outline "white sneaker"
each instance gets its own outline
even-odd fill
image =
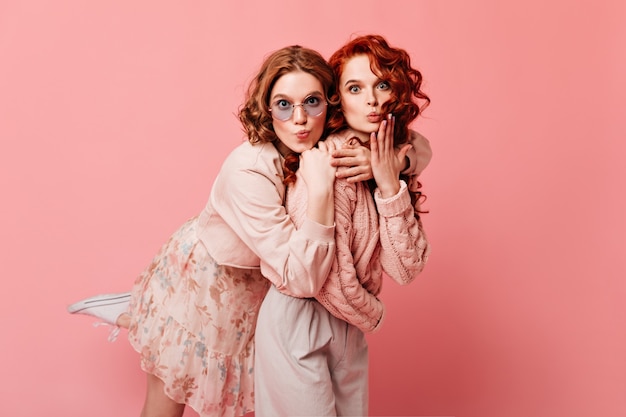
[[[83,314],[95,317],[110,325],[115,326],[118,318],[121,314],[128,311],[129,304],[131,293],[127,293],[107,294],[91,297],[72,304],[67,307],[67,311],[71,314]]]

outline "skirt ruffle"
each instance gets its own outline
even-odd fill
[[[130,308],[131,322],[128,335],[131,345],[140,353],[142,370],[158,377],[164,382],[166,394],[176,402],[187,404],[204,417],[237,417],[254,409],[254,333],[260,305],[269,287],[269,281],[261,276],[260,271],[220,266],[211,258],[203,244],[196,237],[197,220],[193,217],[179,229],[161,249],[151,264],[135,282]]]

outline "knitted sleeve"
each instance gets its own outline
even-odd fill
[[[384,304],[373,294],[362,285],[362,281],[370,278],[357,276],[357,268],[360,263],[365,263],[369,265],[372,258],[376,259],[379,238],[375,209],[372,203],[369,211],[362,206],[372,202],[370,195],[357,195],[355,185],[343,180],[336,180],[335,185],[335,232],[336,254],[329,276],[316,298],[331,314],[355,326],[364,332],[372,332],[378,330],[381,326],[384,313]],[[355,239],[355,228],[359,228],[358,236],[367,236],[367,239]],[[366,268],[359,268],[368,273],[373,273]]]
[[[381,253],[381,262],[384,272],[401,285],[409,284],[423,269],[430,253],[430,247],[422,225],[421,221],[415,218],[414,211],[407,185],[404,181],[401,181],[401,190],[394,196],[383,200],[379,189],[375,191],[374,195],[379,214]]]

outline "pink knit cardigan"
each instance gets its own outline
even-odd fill
[[[328,278],[316,298],[330,313],[366,332],[372,332],[379,329],[383,321],[384,303],[377,297],[381,290],[383,271],[395,281],[402,285],[410,283],[423,269],[431,250],[420,220],[416,220],[408,188],[417,185],[417,175],[411,175],[408,184],[401,180],[401,188],[397,195],[386,199],[382,198],[379,191],[375,189],[374,198],[364,182],[352,184],[342,179],[335,180],[335,231],[336,255]],[[305,182],[298,179],[287,191],[286,208],[296,227],[300,227],[306,216],[307,194]],[[340,146],[352,136],[350,131],[328,138]]]

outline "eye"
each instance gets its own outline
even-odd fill
[[[386,81],[381,81],[377,86],[378,89],[381,90],[388,90],[391,88],[389,83]]]
[[[283,110],[287,109],[293,106],[292,105],[288,100],[282,99],[277,101],[274,104],[278,109]]]
[[[316,106],[320,104],[321,103],[321,99],[319,97],[315,96],[310,96],[305,99],[303,104],[312,106]]]
[[[358,86],[356,85],[352,85],[348,87],[348,91],[353,94],[356,94],[360,92],[361,90],[362,89]]]

